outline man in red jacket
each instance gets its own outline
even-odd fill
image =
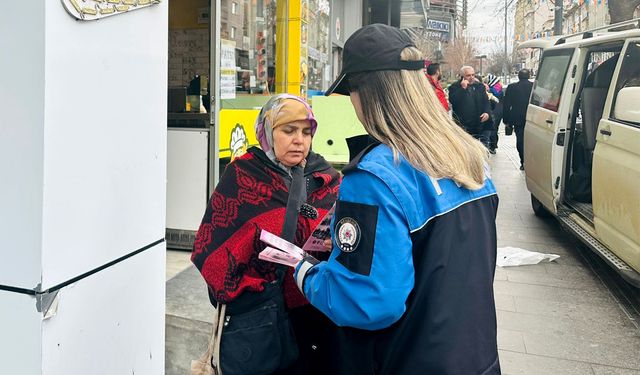
[[[439,63],[431,63],[426,67],[427,73],[427,77],[433,88],[439,100],[447,113],[449,110],[449,104],[443,89],[440,83],[441,76],[442,76]]]

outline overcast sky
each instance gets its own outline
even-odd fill
[[[466,31],[466,35],[474,45],[480,54],[485,54],[489,55],[495,52],[504,52],[504,0],[468,0],[468,26]],[[507,42],[508,50],[511,50],[513,42],[513,31],[514,27],[513,23],[516,0],[508,0],[509,5],[508,10],[508,38]]]

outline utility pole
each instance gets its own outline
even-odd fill
[[[554,35],[562,35],[563,21],[563,0],[555,0],[555,4],[554,25]]]
[[[504,17],[504,60],[503,73],[504,77],[503,79],[503,83],[507,83],[508,75],[508,67],[507,65],[509,60],[508,57],[507,45],[508,29],[508,18],[507,20],[508,7],[507,0],[505,0]],[[561,0],[555,0],[558,1],[563,1]]]
[[[467,27],[467,19],[468,13],[467,15],[468,7],[467,0],[462,0],[462,19],[461,21],[462,25],[462,29],[466,29]]]

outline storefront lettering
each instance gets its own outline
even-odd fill
[[[447,22],[429,19],[427,22],[427,29],[440,31],[445,32],[449,32],[450,24]]]

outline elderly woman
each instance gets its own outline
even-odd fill
[[[298,345],[299,357],[293,364],[284,368],[282,362],[273,369],[273,373],[301,374],[316,373],[328,373],[326,350],[330,349],[326,343],[329,333],[333,331],[333,325],[326,317],[313,308],[297,288],[292,277],[292,270],[259,259],[258,255],[266,246],[259,240],[262,229],[276,234],[301,247],[337,199],[340,176],[321,156],[311,151],[312,138],[316,131],[317,123],[308,104],[296,96],[281,94],[270,99],[262,109],[256,122],[255,129],[261,148],[250,148],[247,153],[231,162],[226,168],[210,200],[197,234],[191,259],[200,271],[208,286],[210,298],[214,305],[227,304],[227,314],[238,306],[254,306],[275,282],[280,281],[282,285],[277,292],[283,294],[288,314]],[[222,338],[222,367],[225,374],[234,371],[225,369],[224,345],[226,341]],[[315,255],[326,259],[328,253]],[[238,369],[238,373],[251,371]]]

